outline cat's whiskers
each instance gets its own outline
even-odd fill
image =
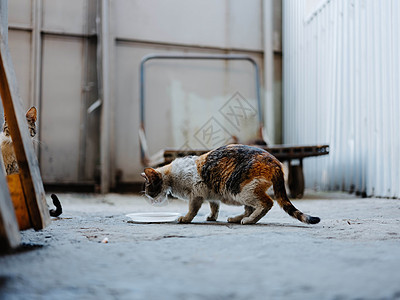
[[[144,196],[145,200],[149,202],[151,205],[156,206],[165,206],[169,204],[168,198],[167,196],[163,197],[158,197],[154,198],[146,194],[144,194]]]

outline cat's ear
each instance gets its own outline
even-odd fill
[[[146,182],[153,182],[161,179],[161,174],[159,172],[152,168],[145,168],[144,171],[144,173],[141,173],[141,176],[145,178]]]
[[[142,171],[141,176],[145,179],[146,183],[149,183],[149,179],[148,178],[144,172],[143,173]]]
[[[34,106],[32,107],[27,111],[26,116],[27,119],[32,121],[35,122],[36,122],[37,118],[37,110]]]

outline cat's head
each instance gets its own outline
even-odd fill
[[[31,107],[27,112],[26,114],[26,118],[28,125],[29,132],[31,137],[34,137],[36,134],[36,126],[37,114],[37,110],[35,107]],[[6,117],[5,115],[3,127],[3,132],[5,135],[6,136],[10,136],[9,128],[7,122]]]
[[[160,205],[166,202],[167,198],[168,190],[164,185],[162,173],[152,168],[145,168],[143,173],[140,174],[145,180],[145,193],[146,197],[150,199],[151,203],[155,205]]]

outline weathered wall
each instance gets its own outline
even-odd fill
[[[115,96],[114,108],[115,156],[115,169],[122,171],[124,181],[140,181],[140,169],[138,136],[139,122],[139,66],[142,57],[150,53],[207,54],[238,53],[251,55],[261,67],[263,61],[262,34],[262,18],[261,1],[251,1],[247,2],[235,1],[218,2],[210,1],[154,1],[145,2],[133,1],[116,1],[111,8],[116,21],[114,31],[116,41],[115,54]],[[248,62],[191,61],[151,61],[146,64],[146,130],[150,151],[154,153],[165,147],[183,148],[205,148],[196,138],[200,129],[214,117],[228,133],[239,135],[242,140],[254,137],[256,131],[257,119],[253,118],[252,123],[240,132],[232,127],[219,111],[237,91],[255,107],[255,85],[253,68]]]
[[[99,152],[99,111],[89,114],[85,111],[89,105],[97,100],[96,49],[95,23],[96,11],[96,1],[65,1],[61,0],[51,1],[36,1],[17,0],[9,2],[9,45],[18,81],[21,97],[26,108],[34,105],[39,108],[38,134],[35,139],[44,183],[93,183],[96,176]]]
[[[215,54],[232,53],[250,55],[258,64],[261,71],[261,94],[268,128],[267,132],[275,142],[280,142],[280,101],[281,69],[280,20],[279,16],[268,24],[265,13],[271,7],[279,13],[281,5],[279,0],[225,1],[191,1],[175,0],[166,2],[158,0],[142,1],[114,0],[107,3],[106,7],[109,18],[109,36],[102,37],[110,41],[110,60],[105,69],[99,65],[98,41],[100,36],[99,25],[96,21],[102,1],[90,0],[14,0],[9,2],[9,25],[10,45],[24,106],[36,105],[39,109],[39,141],[38,152],[44,183],[94,183],[99,180],[100,171],[104,166],[104,161],[100,159],[100,152],[107,148],[99,141],[104,127],[110,132],[107,149],[110,168],[109,181],[113,185],[116,173],[122,174],[122,182],[141,181],[138,137],[139,121],[139,67],[141,58],[150,53]],[[211,119],[221,125],[228,134],[235,135],[244,142],[256,136],[257,119],[252,108],[256,108],[255,81],[252,65],[247,62],[191,61],[151,61],[146,66],[146,130],[151,153],[166,147],[185,147],[198,148],[204,146],[197,133]],[[233,97],[238,97],[247,103],[251,117],[237,129],[221,112],[221,108]],[[100,74],[104,70],[110,73],[109,82],[110,93],[108,119],[100,118],[101,107],[91,112],[87,109],[101,97]],[[264,60],[266,51],[273,54],[272,61]],[[273,70],[268,78],[264,77],[264,68]],[[265,39],[265,31],[276,29],[267,36],[271,39]],[[272,99],[273,89],[277,91]],[[264,91],[267,82],[271,82]]]

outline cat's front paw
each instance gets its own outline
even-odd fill
[[[209,215],[206,219],[206,221],[217,221],[217,218],[215,216]]]
[[[242,219],[240,223],[243,225],[254,224],[256,223],[253,219],[249,217],[246,217]]]
[[[186,224],[191,222],[191,220],[189,220],[183,216],[182,216],[178,218],[177,221],[179,223]]]

